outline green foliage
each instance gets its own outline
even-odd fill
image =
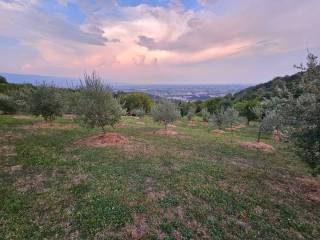
[[[17,107],[12,98],[12,97],[2,94],[0,94],[0,112],[4,113],[5,114],[12,114],[16,112],[17,111]]]
[[[131,216],[128,207],[122,203],[117,198],[105,196],[94,196],[92,199],[81,202],[78,203],[76,207],[76,222],[82,233],[84,237],[94,236],[96,232],[103,229],[107,227],[114,229],[119,229],[125,226],[125,224],[131,221]]]
[[[131,115],[141,118],[144,117],[145,113],[144,109],[142,108],[138,108],[140,109],[134,109],[131,111]]]
[[[240,116],[245,117],[247,121],[248,126],[252,120],[253,121],[257,120],[257,118],[253,111],[252,110],[250,110],[258,105],[258,101],[254,100],[244,100],[246,101],[237,102],[234,107],[235,107],[236,110],[239,111]]]
[[[224,123],[225,118],[224,115],[224,110],[222,109],[218,110],[220,111],[215,111],[212,115],[211,119],[214,124],[220,129],[221,129]]]
[[[205,109],[206,107],[210,114],[217,113],[226,109],[230,107],[232,107],[232,101],[228,98],[216,97],[218,98],[213,98],[208,100],[205,102],[204,103],[204,107]]]
[[[0,75],[0,84],[7,84],[8,83],[6,78]]]
[[[114,126],[120,120],[123,113],[123,110],[121,106],[118,102],[113,96],[112,91],[109,87],[103,84],[100,77],[94,72],[90,75],[86,74],[84,76],[84,82],[82,82],[79,91],[80,93],[78,102],[77,113],[78,117],[81,121],[85,125],[92,128],[96,127],[100,127],[104,132],[106,125]]]
[[[205,108],[201,110],[201,115],[204,122],[208,122],[210,119],[210,114],[206,108]]]
[[[54,120],[57,116],[61,116],[62,112],[62,106],[59,95],[56,88],[54,86],[50,86],[45,83],[43,83],[31,92],[31,95],[29,99],[30,109],[31,113],[37,116],[42,116],[45,120],[46,121],[50,121]]]
[[[181,116],[180,113],[179,109],[177,107],[174,103],[168,101],[164,101],[159,103],[154,106],[151,112],[152,118],[153,116],[154,121],[161,122],[165,124],[165,127],[167,127],[167,123],[168,124],[175,121],[176,120]]]
[[[149,113],[152,107],[153,102],[151,98],[148,94],[144,93],[127,93],[121,96],[120,97],[120,102],[127,111],[127,112],[131,113],[132,111],[133,110],[138,109],[142,109],[145,111],[143,112]]]
[[[231,128],[231,130],[234,125],[234,124],[240,120],[239,116],[239,112],[232,107],[229,107],[229,109],[228,107],[224,113],[223,112],[224,120],[225,123],[230,125]]]
[[[29,87],[25,87],[18,90],[13,90],[9,92],[8,93],[8,94],[12,99],[13,100],[16,107],[17,112],[23,113],[27,113],[31,111],[31,106],[30,108],[31,102],[31,98],[33,89]]]
[[[222,101],[222,98],[213,98],[208,100],[204,103],[204,107],[208,110],[208,112],[211,114],[219,112],[221,110],[219,106],[220,106],[220,102]]]
[[[189,109],[187,116],[188,120],[191,121],[195,114],[195,111],[196,109],[192,107],[190,108]]]
[[[307,59],[306,67],[301,63],[298,67],[303,73],[301,76],[301,83],[305,92],[296,99],[291,92],[288,96],[281,101],[281,111],[282,115],[285,120],[286,130],[289,134],[293,143],[294,143],[298,154],[314,169],[315,173],[320,174],[320,79],[320,64],[315,55],[309,53]]]

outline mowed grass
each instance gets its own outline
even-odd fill
[[[242,148],[239,143],[245,141],[254,141],[256,136],[256,126],[244,127],[238,131],[215,134],[211,132],[212,126],[208,126],[196,119],[191,125],[186,119],[175,122],[173,129],[179,133],[177,136],[161,136],[154,133],[162,127],[147,117],[141,120],[131,117],[123,117],[120,127],[107,129],[130,138],[130,148],[123,146],[96,148],[78,144],[80,140],[99,133],[99,129],[91,130],[79,127],[66,127],[38,128],[34,124],[42,121],[38,118],[28,117],[0,116],[0,239],[320,239],[320,203],[309,198],[312,193],[300,180],[305,179],[316,181],[320,180],[310,176],[310,169],[297,157],[286,143],[274,143],[269,135],[264,135],[262,141],[275,147],[273,154]],[[73,121],[64,117],[55,122],[61,125],[72,126]]]

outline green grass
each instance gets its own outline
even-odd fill
[[[311,177],[309,168],[298,158],[287,144],[273,142],[269,134],[263,135],[263,142],[273,145],[276,152],[267,153],[245,149],[238,143],[244,141],[254,141],[256,137],[256,129],[254,125],[220,135],[211,133],[213,127],[205,125],[197,118],[193,127],[184,119],[176,122],[174,130],[180,132],[178,136],[170,137],[153,134],[162,127],[147,117],[141,120],[131,117],[123,117],[121,128],[107,128],[109,132],[116,132],[130,138],[129,149],[124,146],[100,148],[88,147],[77,143],[78,140],[100,133],[99,129],[71,128],[42,129],[37,127],[27,128],[42,119],[26,117],[0,116],[0,239],[136,239],[140,237],[144,239],[320,239],[320,204],[308,199],[308,188],[297,180],[304,177],[319,182],[319,179]],[[73,124],[70,119],[60,118],[56,120],[60,124]]]

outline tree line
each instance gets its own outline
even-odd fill
[[[123,115],[142,117],[146,114],[150,114],[155,121],[162,123],[166,126],[181,117],[185,117],[191,121],[195,115],[201,117],[203,121],[212,123],[220,129],[227,127],[232,129],[234,125],[244,120],[248,125],[253,121],[258,122],[257,135],[257,142],[261,141],[261,133],[275,131],[282,135],[285,140],[292,144],[299,155],[311,166],[315,173],[320,173],[320,67],[318,59],[315,55],[308,53],[306,65],[295,66],[299,71],[295,76],[295,85],[289,83],[273,85],[272,92],[264,95],[266,97],[248,98],[240,98],[234,95],[210,99],[203,102],[175,102],[164,100],[153,101],[149,95],[144,93],[114,93],[110,87],[104,84],[98,73],[85,74],[79,87],[75,89],[62,89],[44,83],[39,86],[8,84],[5,78],[0,77],[0,112],[7,114],[19,112],[29,113],[43,117],[45,121],[51,121],[64,113],[75,114],[80,123],[88,127],[100,127],[104,132],[106,126],[113,126],[118,123]],[[248,94],[242,91],[242,95],[248,96]],[[251,94],[252,88],[248,88],[249,93]],[[296,80],[299,75],[299,81]]]

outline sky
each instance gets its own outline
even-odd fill
[[[0,72],[57,76],[80,78],[84,72],[97,71],[102,78],[121,83],[142,84],[253,84],[268,81],[275,77],[295,73],[294,65],[304,61],[308,50],[318,54],[320,50],[320,0],[209,0],[126,0],[0,0]]]

